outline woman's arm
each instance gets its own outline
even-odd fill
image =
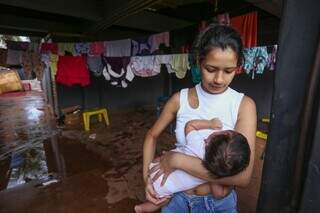
[[[149,165],[154,158],[155,151],[156,147],[156,142],[158,137],[163,131],[171,121],[173,121],[179,108],[179,93],[176,93],[171,97],[165,105],[158,119],[152,127],[147,133],[145,137],[143,149],[143,177],[146,184],[147,182],[149,166]]]
[[[257,119],[256,118],[256,107],[254,101],[250,98],[245,96],[242,101],[239,110],[238,114],[238,118],[235,130],[242,134],[247,138],[251,151],[250,162],[247,168],[242,172],[238,174],[231,177],[220,178],[216,179],[209,175],[207,170],[203,166],[201,161],[199,158],[193,157],[179,153],[172,152],[168,152],[159,159],[161,162],[161,172],[165,174],[164,177],[165,178],[169,175],[167,171],[171,171],[174,169],[180,169],[185,171],[192,175],[211,182],[224,185],[233,185],[243,187],[248,185],[250,181],[253,169],[254,160],[255,152],[255,136]]]

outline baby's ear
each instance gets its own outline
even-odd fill
[[[208,145],[210,140],[208,139],[204,139],[205,145],[206,147]]]

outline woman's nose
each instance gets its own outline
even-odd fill
[[[215,74],[214,83],[218,84],[222,84],[223,82],[223,73],[220,71],[219,71]]]

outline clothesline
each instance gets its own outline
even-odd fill
[[[50,69],[54,78],[58,70],[58,63],[61,58],[66,61],[75,60],[71,58],[83,57],[81,60],[86,68],[82,68],[78,67],[77,70],[83,70],[86,83],[80,82],[80,84],[84,86],[90,84],[89,75],[89,70],[98,77],[103,75],[107,81],[109,81],[111,85],[118,86],[125,88],[133,80],[135,76],[146,77],[154,76],[160,73],[160,68],[161,64],[165,65],[168,72],[176,74],[177,78],[184,78],[187,71],[191,69],[192,79],[195,83],[200,82],[200,71],[195,62],[195,57],[192,53],[184,54],[161,54],[142,56],[109,57],[102,54],[100,55],[74,56],[60,56],[49,52],[45,54],[40,54],[36,51],[38,47],[34,44],[27,45],[26,42],[21,42],[20,47],[25,49],[20,56],[15,59],[19,58],[19,63],[23,65],[24,71],[28,76],[33,70],[36,74],[38,79],[41,80],[43,71],[46,67]],[[258,74],[262,74],[265,69],[274,70],[277,50],[277,45],[271,46],[244,48],[244,63],[240,73],[244,72],[251,75],[252,79]],[[68,79],[76,79],[80,72],[75,72]],[[77,84],[77,81],[69,80],[69,83],[62,81],[65,84],[70,85]],[[8,62],[15,56],[8,54]],[[62,66],[62,70],[66,70],[64,61],[60,67]],[[77,66],[72,63],[68,70],[73,70],[72,66]],[[15,41],[15,45],[19,47],[19,43]]]

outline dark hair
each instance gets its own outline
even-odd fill
[[[238,58],[237,64],[242,66],[243,60],[243,46],[242,42],[241,37],[237,31],[232,28],[228,26],[216,24],[210,24],[207,29],[200,33],[195,41],[193,50],[199,61],[203,60],[210,51],[215,48],[221,48],[223,51],[227,48],[231,48],[236,54]]]
[[[223,133],[215,135],[211,138],[208,145],[205,150],[205,156],[203,162],[204,167],[213,175],[217,177],[223,177],[232,176],[244,170],[248,166],[250,159],[250,155],[251,151],[246,138],[241,134],[234,131],[228,130]]]

